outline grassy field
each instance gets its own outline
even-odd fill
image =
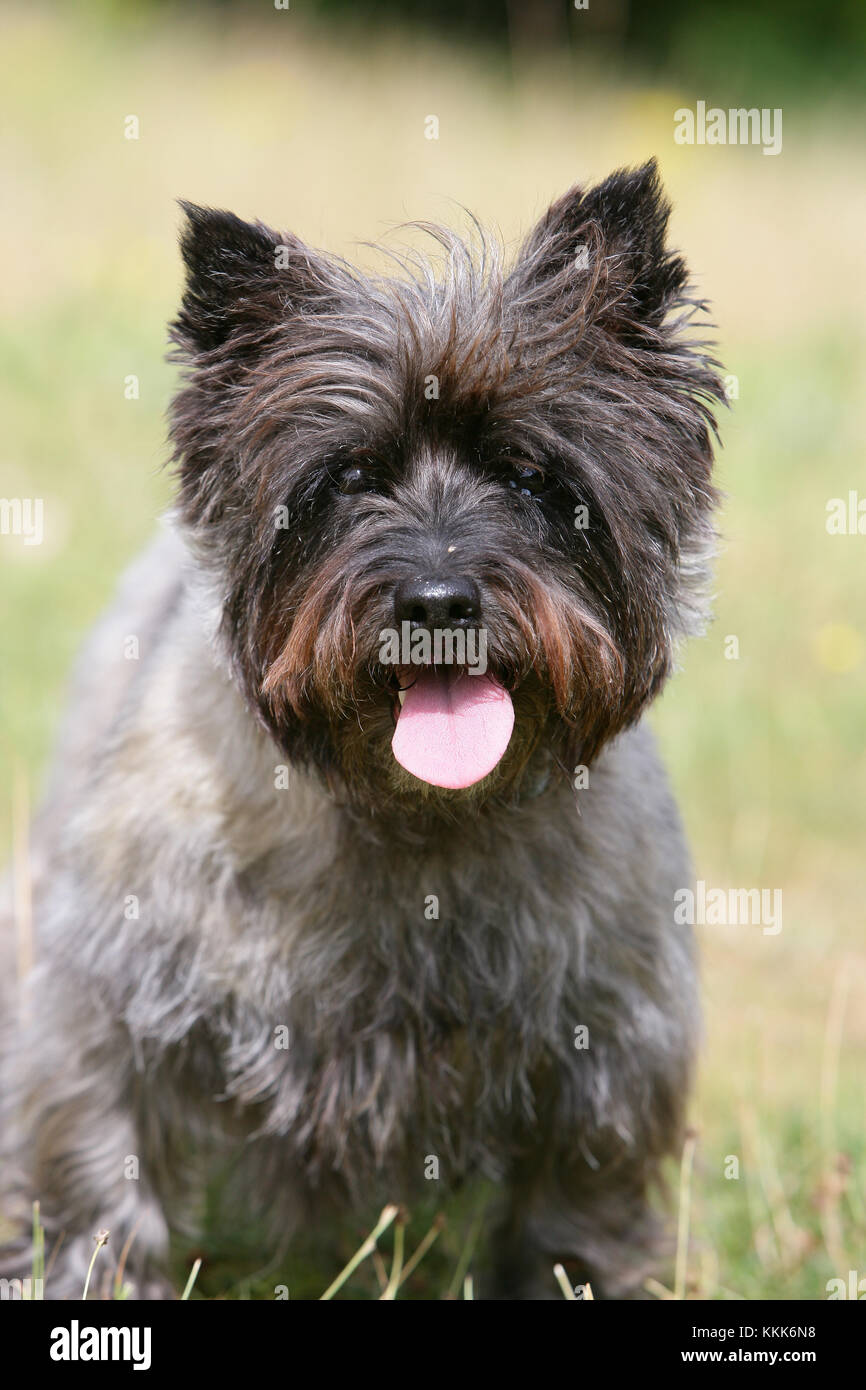
[[[707,1035],[693,1121],[697,1136],[688,1205],[690,1243],[676,1292],[706,1297],[823,1299],[828,1278],[866,1273],[864,896],[866,637],[866,536],[827,534],[826,501],[866,487],[863,463],[866,282],[861,269],[866,155],[858,136],[864,113],[842,103],[785,108],[784,152],[766,158],[757,147],[688,148],[673,144],[673,111],[706,94],[516,57],[507,66],[488,52],[399,37],[369,42],[359,31],[316,32],[296,10],[267,12],[257,28],[228,29],[219,11],[190,27],[9,7],[2,18],[2,93],[12,116],[3,138],[4,162],[1,496],[44,498],[45,542],[38,547],[0,536],[0,756],[4,845],[11,842],[14,804],[35,797],[72,656],[168,496],[163,421],[174,373],[163,361],[165,324],[178,298],[177,196],[264,218],[347,256],[370,257],[362,245],[408,217],[459,218],[464,203],[512,243],[565,187],[656,154],[675,203],[673,229],[714,303],[721,355],[737,382],[718,472],[725,494],[714,628],[684,653],[683,669],[654,714],[690,830],[699,873],[710,885],[782,889],[783,931],[765,936],[758,927],[701,927]],[[453,1283],[473,1214],[459,1218],[417,1273],[416,1292],[435,1297]],[[349,1288],[363,1298],[379,1288],[369,1261]],[[229,1277],[206,1265],[199,1286],[216,1294]],[[415,1214],[407,1254],[433,1216]],[[439,116],[439,141],[424,139],[425,117]],[[123,138],[127,116],[139,117],[139,139]],[[138,377],[139,399],[125,398],[125,380]],[[755,93],[754,104],[775,106],[773,93]],[[366,1232],[347,1232],[347,1256]]]

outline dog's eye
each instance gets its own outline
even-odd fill
[[[523,460],[506,460],[505,482],[508,487],[529,498],[535,498],[545,491],[545,475],[540,468]]]
[[[357,450],[343,460],[342,466],[336,474],[336,479],[340,492],[349,495],[376,491],[381,484],[384,463],[380,456],[371,450]]]
[[[345,469],[340,478],[340,491],[345,494],[352,494],[359,493],[369,490],[371,483],[371,479],[368,471],[358,465]]]

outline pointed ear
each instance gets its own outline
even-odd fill
[[[582,300],[615,302],[619,316],[653,327],[659,324],[687,282],[685,261],[665,247],[670,210],[654,159],[635,170],[619,170],[586,192],[576,187],[553,204],[525,242],[515,270],[523,284],[532,286],[543,299],[556,297],[568,313]]]
[[[321,260],[295,237],[276,233],[260,222],[248,223],[229,212],[205,208],[180,201],[187,220],[181,239],[181,251],[186,270],[186,281],[180,313],[172,326],[172,339],[186,352],[210,351],[233,339],[239,346],[253,346],[262,334],[282,323],[288,316],[332,297]]]

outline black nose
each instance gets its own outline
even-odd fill
[[[479,625],[481,614],[480,594],[476,584],[465,575],[446,578],[431,578],[407,580],[398,585],[394,597],[394,610],[397,623],[408,621],[413,628],[439,629],[470,628]]]

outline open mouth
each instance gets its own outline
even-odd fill
[[[398,674],[400,687],[396,727],[391,745],[396,760],[411,774],[430,785],[460,790],[478,783],[496,767],[508,747],[515,719],[511,696],[491,674],[470,674],[466,667],[428,665],[401,668]]]

